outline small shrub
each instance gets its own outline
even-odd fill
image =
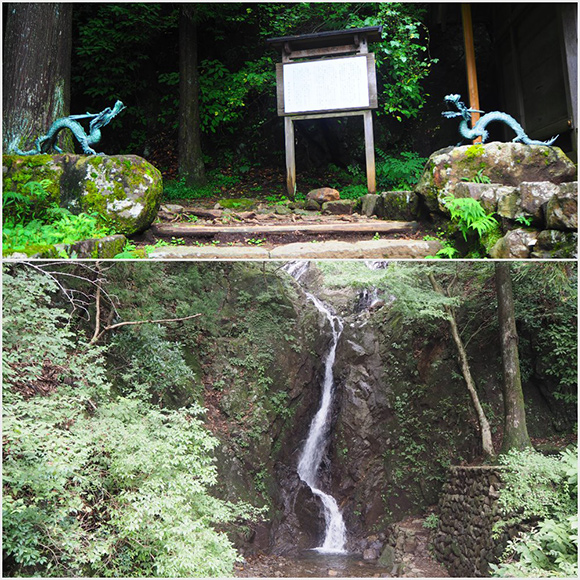
[[[427,159],[420,157],[416,152],[402,152],[399,157],[389,155],[378,149],[376,151],[378,159],[376,167],[377,175],[377,183],[380,189],[411,190],[419,180],[422,174]]]
[[[498,534],[508,525],[524,525],[532,528],[509,542],[499,565],[491,565],[494,576],[573,577],[578,576],[577,515],[577,492],[578,478],[577,447],[566,449],[557,457],[545,456],[532,450],[513,451],[501,458],[501,462],[509,468],[503,475],[504,485],[500,491],[499,505],[506,518],[494,525],[494,533]]]

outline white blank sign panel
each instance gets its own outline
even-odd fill
[[[307,62],[287,63],[283,67],[284,113],[295,113],[365,108],[370,107],[367,65],[367,56],[361,56]]]

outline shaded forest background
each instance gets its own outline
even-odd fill
[[[209,173],[219,167],[219,175],[246,174],[257,168],[283,170],[283,125],[276,113],[275,64],[281,57],[266,43],[267,38],[365,26],[383,25],[383,41],[370,47],[376,53],[379,90],[379,108],[375,114],[375,142],[379,159],[404,152],[424,158],[437,149],[458,142],[457,124],[444,122],[441,116],[444,95],[450,92],[467,94],[460,5],[451,5],[446,12],[445,27],[437,22],[437,11],[427,3],[344,3],[134,3],[120,4],[74,3],[72,16],[71,113],[102,110],[120,98],[128,107],[103,133],[102,149],[112,154],[131,153],[141,155],[157,166],[168,180],[177,178],[180,83],[180,42],[197,48],[202,159]],[[343,171],[343,181],[362,173],[364,165],[364,145],[361,119],[357,118],[304,121],[297,124],[297,160],[300,171]],[[489,49],[493,40],[483,23],[475,29],[481,100],[488,111],[496,106],[493,89],[495,73]],[[178,28],[185,12],[192,27],[185,33]]]

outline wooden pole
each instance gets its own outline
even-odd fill
[[[464,36],[466,62],[469,97],[469,106],[473,109],[479,109],[479,99],[475,56],[472,17],[470,3],[462,3],[461,8]],[[476,124],[480,117],[479,113],[472,113],[471,125],[472,127]],[[478,137],[472,142],[477,143],[481,143],[481,137]]]
[[[287,187],[287,191],[290,199],[294,200],[296,188],[296,178],[295,155],[295,143],[293,119],[288,116],[284,117],[285,137],[286,164],[287,172],[287,179],[286,183]]]
[[[375,163],[374,140],[373,130],[372,113],[371,109],[363,112],[364,124],[365,146],[366,167],[368,190],[369,194],[373,194],[376,193],[376,178]]]

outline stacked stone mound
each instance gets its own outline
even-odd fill
[[[492,538],[492,530],[494,525],[501,517],[497,500],[499,496],[498,491],[501,486],[501,468],[488,466],[468,467],[450,467],[447,481],[443,488],[439,503],[440,518],[438,527],[433,539],[433,549],[438,560],[445,565],[451,576],[464,577],[478,577],[489,576],[489,563],[497,563],[507,544],[508,539],[516,535],[518,530],[512,529],[503,532],[499,538]]]
[[[480,201],[485,210],[498,218],[504,236],[488,251],[492,258],[572,258],[577,256],[577,206],[578,190],[576,165],[558,148],[554,147],[495,142],[491,143],[448,148],[435,152],[430,158],[415,191],[433,218],[450,216],[444,201],[449,194],[456,198],[471,197]]]

